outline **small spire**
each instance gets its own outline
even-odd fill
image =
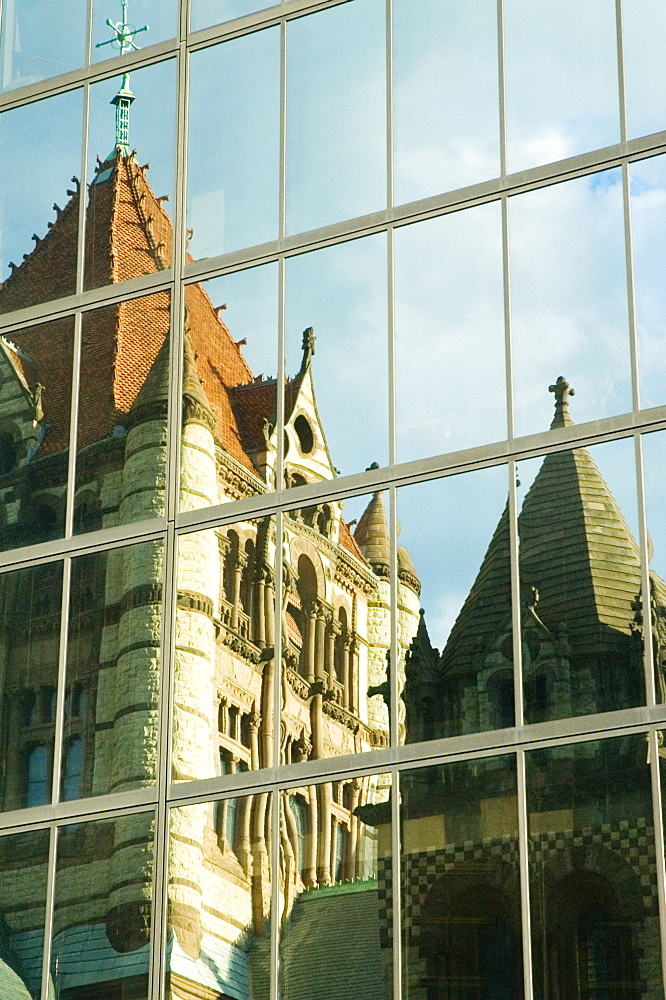
[[[310,364],[312,357],[315,352],[315,339],[313,328],[309,326],[303,333],[302,343],[303,357],[299,374],[304,374],[307,370]]]
[[[115,150],[123,156],[130,156],[129,135],[129,110],[135,98],[130,88],[130,75],[128,71],[123,76],[121,87],[110,103],[116,105],[116,123]],[[107,18],[106,23],[114,33],[112,38],[96,44],[96,49],[110,44],[119,49],[121,55],[140,48],[133,39],[137,34],[150,29],[145,25],[140,28],[135,28],[127,22],[127,10],[128,0],[121,0],[122,14],[122,20],[116,23]]]
[[[571,388],[568,382],[563,376],[559,376],[554,384],[549,386],[549,392],[555,393],[555,412],[551,424],[550,429],[555,429],[560,427],[571,426],[573,422],[570,416],[568,408],[568,397],[575,395],[575,390]]]

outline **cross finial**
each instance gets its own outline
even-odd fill
[[[138,50],[139,46],[134,41],[134,36],[149,29],[147,25],[140,28],[136,28],[127,23],[127,12],[128,0],[121,0],[122,14],[122,20],[117,23],[108,18],[105,23],[113,30],[114,36],[110,39],[96,44],[96,49],[108,45],[113,45],[119,49],[122,56],[126,51]]]
[[[121,87],[111,102],[116,106],[116,124],[115,149],[125,156],[130,155],[129,136],[129,111],[134,98],[129,85],[130,75],[128,71],[123,76]],[[109,45],[113,45],[120,50],[120,55],[140,48],[133,39],[137,34],[149,30],[147,25],[138,29],[127,23],[127,10],[128,0],[121,0],[122,14],[122,19],[117,23],[108,18],[106,23],[114,33],[112,38],[96,44],[97,48]]]
[[[555,393],[555,413],[551,425],[551,429],[556,427],[565,426],[571,423],[571,419],[568,412],[568,397],[575,395],[575,390],[571,388],[568,382],[563,376],[559,376],[554,384],[549,386],[549,392]]]

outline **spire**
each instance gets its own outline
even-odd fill
[[[129,141],[129,110],[135,98],[130,88],[130,75],[127,71],[123,76],[121,87],[111,102],[116,106],[116,117],[115,150],[124,156],[128,156],[130,152]],[[96,44],[96,49],[110,44],[119,49],[121,55],[140,48],[133,39],[138,33],[149,30],[147,25],[137,29],[127,23],[127,10],[128,0],[121,0],[122,14],[122,20],[116,23],[107,18],[106,24],[112,29],[114,34],[112,38]]]
[[[299,375],[303,375],[307,370],[310,364],[312,357],[315,352],[315,339],[313,328],[309,326],[303,333],[302,344],[303,356]]]
[[[555,429],[560,427],[571,426],[573,422],[570,416],[568,408],[568,397],[574,395],[575,391],[569,384],[563,376],[559,376],[554,384],[549,386],[549,392],[555,393],[555,412],[549,429]]]

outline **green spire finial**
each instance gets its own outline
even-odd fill
[[[122,155],[129,156],[129,110],[134,100],[134,96],[129,87],[130,75],[128,71],[123,76],[122,86],[111,102],[116,106],[116,128],[115,147]],[[138,50],[139,46],[134,42],[134,36],[141,32],[149,30],[147,25],[137,29],[127,23],[127,10],[128,0],[121,0],[122,12],[122,20],[116,23],[107,18],[106,24],[114,31],[114,36],[110,39],[96,44],[97,48],[112,44],[119,49],[121,55],[133,50]]]

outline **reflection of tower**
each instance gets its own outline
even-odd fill
[[[548,454],[526,496],[518,518],[523,668],[526,722],[537,722],[571,715],[616,710],[641,703],[643,693],[640,556],[638,546],[618,506],[588,450],[580,448]],[[448,638],[437,667],[420,665],[417,658],[430,655],[424,645],[411,651],[415,673],[425,670],[432,688],[419,694],[412,683],[408,713],[414,720],[429,718],[433,735],[449,735],[513,725],[513,672],[509,525],[507,509],[501,517],[475,581]],[[567,399],[573,392],[561,377],[551,388],[556,398],[552,429],[571,425]],[[658,613],[652,618],[659,623],[662,608],[666,606],[666,585],[652,573],[652,599]]]

